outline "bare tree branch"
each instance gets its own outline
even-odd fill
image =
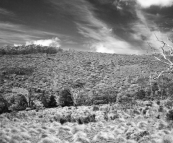
[[[166,61],[167,60],[172,66],[173,64],[166,56],[165,52],[164,47],[168,45],[164,42],[165,41],[159,40],[159,39],[155,33],[154,34],[157,40],[163,44],[162,48],[161,46],[162,51],[162,55]]]

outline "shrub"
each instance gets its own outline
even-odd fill
[[[166,101],[164,104],[165,107],[169,109],[171,109],[173,106],[173,100],[169,100],[171,99],[167,100]]]
[[[145,97],[145,91],[141,89],[142,90],[139,90],[136,94],[136,98],[141,100],[145,99],[146,95]]]
[[[4,99],[2,95],[0,93],[0,114],[10,111],[8,109],[8,102]]]
[[[18,111],[25,110],[27,108],[28,104],[27,100],[25,96],[21,94],[17,94],[12,96],[11,97],[10,104],[11,104],[9,108],[11,111]]]
[[[93,111],[99,111],[99,107],[97,106],[93,106]]]
[[[64,118],[60,118],[60,123],[63,124],[67,122],[68,121]]]
[[[80,91],[79,94],[78,92],[76,97],[73,97],[74,101],[74,104],[79,106],[84,105],[91,105],[92,99],[88,96],[87,92],[83,91]]]
[[[173,143],[173,139],[172,135],[165,135],[163,138],[161,143]]]
[[[40,95],[41,101],[44,107],[47,108],[49,107],[49,95],[47,95],[46,91],[42,91],[44,92]]]
[[[33,105],[34,103],[33,108],[37,110],[42,109],[43,109],[44,106],[41,101],[37,100],[34,100],[33,103]]]
[[[72,95],[69,89],[68,88],[64,88],[66,89],[61,90],[59,94],[59,102],[62,107],[66,106],[70,106],[74,105]]]
[[[50,98],[50,102],[49,100],[48,106],[49,108],[53,107],[57,107],[57,103],[55,97],[56,96],[51,95]]]
[[[55,143],[55,142],[52,138],[48,137],[44,138],[43,138],[37,143]]]
[[[173,110],[169,110],[169,111],[166,115],[166,119],[169,121],[173,121]]]

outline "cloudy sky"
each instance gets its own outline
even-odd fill
[[[65,49],[74,49],[86,51],[92,51],[110,53],[137,54],[145,53],[149,50],[152,51],[147,44],[148,42],[154,48],[159,50],[159,47],[163,45],[159,42],[158,42],[154,34],[156,34],[160,40],[163,40],[170,45],[173,38],[172,29],[173,31],[173,0],[0,0],[0,47],[5,45],[32,44],[53,45],[58,47],[60,46]]]

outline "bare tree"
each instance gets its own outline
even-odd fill
[[[172,72],[173,74],[173,62],[169,59],[170,55],[171,57],[173,53],[173,47],[165,42],[165,41],[159,39],[155,33],[154,34],[157,40],[158,41],[163,44],[160,48],[161,48],[161,54],[163,58],[162,60],[160,57],[159,57],[155,55],[154,56],[155,59],[169,66],[168,67],[167,69],[162,71],[158,74],[157,74],[155,79],[157,79],[162,75],[165,73],[171,74]],[[154,49],[151,45],[150,43],[147,43],[151,49]],[[171,48],[167,51],[164,49],[167,47]],[[172,42],[169,38],[168,40]]]

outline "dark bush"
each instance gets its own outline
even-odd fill
[[[68,121],[64,118],[60,118],[60,122],[62,125]]]
[[[173,110],[169,110],[169,111],[166,115],[166,119],[169,121],[173,121]]]
[[[78,124],[83,124],[83,118],[78,118],[77,120]]]
[[[155,103],[158,105],[160,105],[160,100],[159,100]]]
[[[97,106],[93,106],[93,111],[98,111],[99,109],[99,107]]]
[[[8,108],[8,102],[4,99],[2,95],[0,93],[0,114],[5,113],[9,111]]]
[[[50,97],[48,91],[45,91],[45,90],[41,90],[41,92],[42,94],[40,95],[40,98],[43,105],[45,108],[49,108],[51,106],[51,104],[53,104],[53,102],[54,102],[52,98],[55,98],[50,96]],[[51,101],[50,101],[51,100]],[[50,103],[51,102],[51,103]],[[50,105],[50,106],[49,105]]]
[[[153,93],[154,92],[158,90],[159,90],[158,83],[156,81],[154,84],[153,82],[152,89]]]
[[[61,90],[59,94],[59,102],[62,107],[67,106],[73,106],[74,104],[71,92],[70,91],[68,88],[64,88],[66,89]]]
[[[145,99],[146,95],[145,96],[145,91],[141,89],[142,90],[139,90],[136,94],[136,98],[141,100]]]
[[[19,94],[12,96],[12,97],[10,101],[11,104],[9,108],[10,108],[11,111],[19,111],[24,110],[28,107],[28,103],[26,97],[25,96],[21,94]]]
[[[90,122],[96,122],[95,116],[97,115],[93,114],[89,116],[90,120]]]
[[[56,96],[51,95],[50,98],[50,100],[48,104],[49,108],[56,107],[57,107],[57,103],[55,97]]]

